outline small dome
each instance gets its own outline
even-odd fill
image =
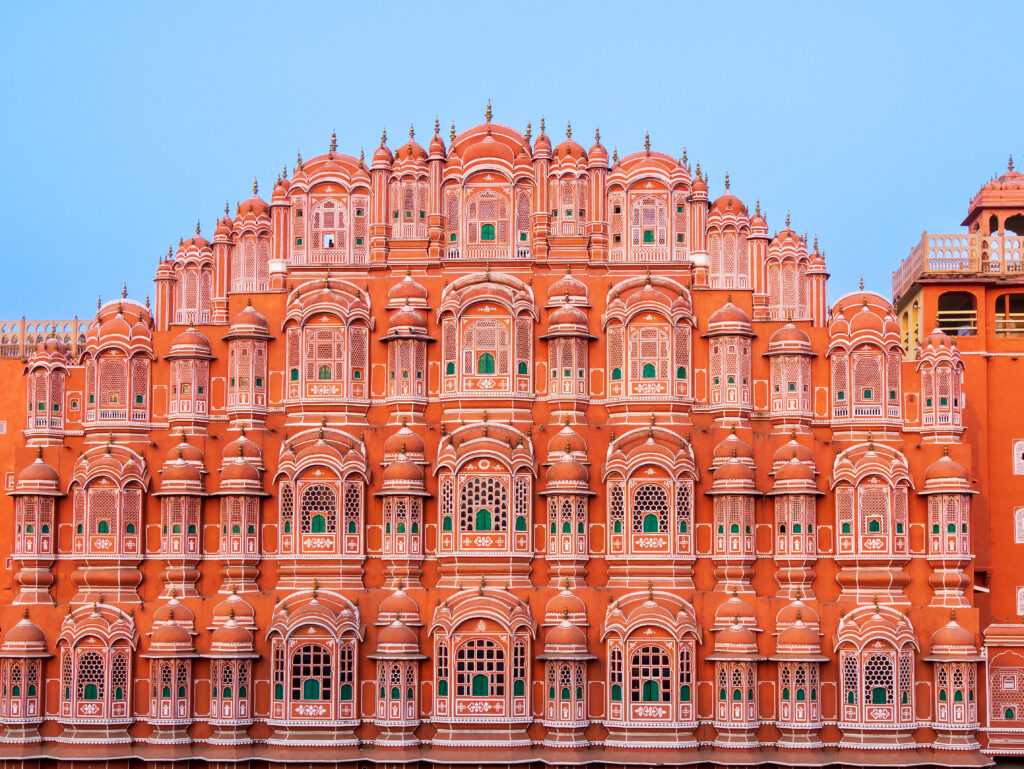
[[[754,471],[747,465],[734,461],[729,461],[720,465],[714,472],[714,483],[725,481],[748,481],[753,482],[754,478]]]
[[[55,469],[47,463],[43,461],[40,455],[20,472],[17,479],[17,490],[47,490],[58,491],[60,483],[59,475]]]
[[[388,304],[401,305],[407,300],[414,305],[418,303],[425,303],[428,297],[428,293],[427,289],[410,275],[406,275],[403,279],[388,289]]]
[[[446,147],[437,130],[435,132],[429,144],[429,154],[432,158],[437,156],[444,157],[446,151]]]
[[[776,471],[775,478],[776,482],[791,481],[814,481],[814,472],[811,466],[795,458],[785,463]]]
[[[597,134],[595,138],[595,142],[590,149],[588,154],[592,165],[599,162],[607,164],[609,156],[606,149],[600,142],[599,134]]]
[[[589,486],[589,472],[583,464],[569,455],[564,455],[561,459],[548,467],[546,473],[546,481],[549,487],[572,486]]]
[[[425,332],[427,325],[426,317],[419,311],[408,305],[406,305],[391,316],[389,320],[389,330],[393,331],[399,329],[407,328],[412,329],[419,329]]]
[[[775,453],[773,460],[773,464],[782,463],[787,463],[792,459],[796,458],[799,462],[813,464],[814,458],[812,451],[794,438],[790,441],[779,448]]]
[[[949,349],[953,347],[953,341],[950,336],[940,329],[934,329],[922,340],[921,347],[924,348],[928,347],[940,349]]]
[[[747,208],[740,200],[730,193],[726,192],[714,201],[712,205],[712,212],[716,211],[724,215],[747,216]]]
[[[196,466],[182,460],[178,460],[163,466],[161,477],[163,486],[170,484],[187,484],[200,483],[202,479],[200,472]]]
[[[390,617],[409,616],[418,618],[419,614],[419,607],[415,600],[399,588],[393,593],[385,597],[380,604],[378,608],[378,616],[386,616]]]
[[[799,620],[779,632],[777,640],[777,648],[780,652],[787,647],[820,649],[821,638],[818,629]]]
[[[581,300],[575,303],[587,302],[588,297],[588,293],[586,285],[569,272],[568,272],[550,286],[548,293],[549,303],[562,302],[567,298],[571,300]]]
[[[547,632],[545,639],[545,648],[556,646],[567,647],[571,646],[585,649],[587,645],[587,640],[584,631],[567,620],[564,620]]]
[[[410,628],[399,620],[397,618],[381,630],[378,636],[378,652],[381,646],[406,647],[411,647],[418,650],[419,640],[417,634]]]
[[[178,649],[192,649],[192,638],[188,631],[179,624],[161,624],[153,630],[151,637],[151,651]]]
[[[384,470],[382,475],[384,486],[393,485],[407,486],[412,485],[423,485],[425,475],[422,466],[407,460],[400,460],[391,463]]]
[[[425,443],[421,437],[407,426],[403,425],[401,429],[389,436],[384,442],[384,455],[391,456],[402,454],[418,456],[422,456],[425,450]]]
[[[561,142],[553,151],[553,158],[557,159],[565,157],[580,160],[586,160],[586,151],[577,143],[570,138]]]
[[[234,592],[214,608],[213,619],[214,624],[221,624],[233,619],[247,625],[254,623],[254,608]]]
[[[222,483],[230,481],[259,483],[260,479],[260,473],[257,468],[243,458],[237,458],[222,467],[220,476]]]
[[[253,637],[250,631],[238,623],[233,617],[215,629],[211,635],[211,650],[215,652],[228,653],[234,651],[246,651],[252,649]]]
[[[715,634],[714,648],[715,654],[723,654],[736,653],[744,655],[757,654],[757,641],[754,632],[748,628],[735,623]]]
[[[750,319],[746,312],[734,304],[730,300],[724,305],[709,316],[708,321],[709,331],[712,326],[750,326]]]
[[[925,481],[934,480],[944,480],[951,479],[969,481],[969,475],[967,470],[963,466],[956,462],[946,455],[929,465],[926,469],[924,475]]]
[[[260,313],[250,303],[232,319],[229,332],[232,335],[254,332],[265,334],[269,334],[269,327],[267,319]]]
[[[560,307],[554,310],[549,317],[549,327],[558,326],[581,326],[585,328],[588,323],[587,315],[578,307],[569,303],[565,303]]]
[[[561,453],[576,454],[587,454],[587,442],[567,424],[548,442],[548,454],[557,454]]]
[[[198,354],[208,356],[212,353],[210,343],[206,336],[191,326],[179,334],[172,340],[170,351],[171,355],[178,353],[192,357]]]
[[[372,164],[375,168],[379,165],[391,165],[393,161],[393,156],[391,151],[386,144],[386,134],[382,138],[380,146],[376,149],[372,157]]]
[[[262,465],[262,451],[258,444],[248,438],[243,430],[238,437],[234,439],[225,445],[222,456],[229,461],[241,457],[258,467]]]
[[[964,646],[973,648],[976,644],[976,640],[973,634],[972,634],[960,625],[953,619],[944,626],[935,631],[931,638],[931,647],[940,646],[953,647]]]
[[[535,153],[539,151],[550,153],[552,146],[549,138],[544,131],[543,122],[542,123],[541,130],[534,143],[534,149]]]
[[[165,459],[164,466],[171,464],[179,460],[192,464],[205,465],[205,460],[203,452],[197,447],[185,441],[183,434],[182,441],[171,448],[165,455]]]
[[[25,654],[37,654],[46,652],[47,647],[45,634],[41,628],[29,619],[26,609],[22,619],[8,630],[3,640],[3,649],[4,653],[19,652]]]
[[[546,616],[556,618],[560,623],[565,616],[575,617],[586,617],[586,608],[581,598],[576,595],[566,588],[561,591],[551,598],[545,609]]]
[[[717,444],[713,452],[713,458],[716,460],[727,461],[732,459],[747,460],[753,460],[753,450],[751,446],[743,440],[733,431]]]
[[[262,199],[255,193],[256,187],[254,182],[254,196],[238,205],[236,216],[246,216],[251,214],[256,217],[265,216],[269,217],[270,211],[270,207],[268,203]]]
[[[768,355],[791,354],[814,355],[810,338],[804,330],[790,322],[775,331],[769,339]]]

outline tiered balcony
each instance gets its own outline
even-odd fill
[[[916,281],[923,279],[946,279],[962,277],[977,278],[1024,278],[1024,237],[1015,234],[984,236],[977,234],[932,234],[925,232],[921,240],[893,273],[892,284],[894,297],[902,296]]]

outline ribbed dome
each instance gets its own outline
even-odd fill
[[[396,619],[381,630],[378,636],[378,652],[381,646],[410,647],[418,649],[418,638],[415,632],[410,628],[397,619]]]
[[[545,647],[559,646],[566,647],[571,646],[578,647],[585,649],[587,645],[586,637],[582,629],[574,625],[567,620],[564,620],[555,627],[548,631],[545,638]]]
[[[47,489],[55,491],[59,490],[59,475],[55,469],[41,459],[40,455],[35,460],[24,468],[18,475],[17,484],[20,491],[22,487],[35,490]]]
[[[547,468],[546,475],[547,484],[554,486],[578,485],[587,486],[589,482],[589,473],[586,467],[579,461],[565,454],[559,461],[554,463]]]
[[[392,463],[385,468],[382,475],[383,481],[385,485],[392,484],[403,484],[407,485],[412,484],[421,485],[424,481],[425,475],[422,466],[406,460],[399,460]]]
[[[712,203],[712,210],[724,215],[747,216],[747,208],[739,199],[727,191]]]
[[[415,600],[399,588],[393,593],[385,597],[378,608],[378,614],[382,616],[411,616],[418,617],[419,613],[419,607]]]
[[[156,627],[153,631],[151,637],[151,651],[161,650],[192,649],[192,637],[185,628],[177,624],[164,624]]]
[[[925,480],[953,479],[969,481],[969,475],[967,470],[963,466],[956,462],[946,455],[929,465],[926,469],[924,475]]]
[[[210,356],[211,350],[210,343],[206,336],[193,327],[190,327],[177,335],[172,341],[170,351],[171,355],[177,354],[190,355],[200,354]]]

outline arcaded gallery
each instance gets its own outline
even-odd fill
[[[957,234],[926,235],[892,276],[892,292],[826,297],[826,253],[807,224],[733,196],[726,173],[711,182],[698,163],[653,150],[649,139],[628,155],[553,137],[494,123],[459,132],[434,126],[425,149],[413,134],[354,157],[325,137],[323,154],[289,164],[278,179],[186,236],[157,263],[153,289],[111,283],[93,318],[0,324],[3,507],[0,537],[0,760],[4,766],[320,767],[703,766],[983,766],[1024,746],[1024,450],[1013,362],[1024,345],[1024,179],[1012,169],[980,188]]]

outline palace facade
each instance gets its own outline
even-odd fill
[[[266,201],[254,192],[204,238],[199,228],[158,264],[154,305],[122,297],[100,304],[94,319],[6,325],[0,367],[11,391],[1,396],[6,480],[0,620],[0,758],[7,766],[83,762],[302,766],[582,764],[607,765],[977,765],[1024,748],[1024,702],[1006,694],[1024,688],[1024,629],[991,620],[995,607],[1019,620],[1024,606],[996,602],[997,553],[1011,535],[985,494],[1010,469],[989,459],[967,339],[924,311],[912,342],[891,301],[865,289],[829,302],[824,251],[790,226],[772,231],[764,213],[725,191],[715,198],[700,167],[650,149],[627,155],[550,138],[492,123],[489,107],[485,124],[389,149],[385,136],[369,161],[330,150],[284,171]]]

